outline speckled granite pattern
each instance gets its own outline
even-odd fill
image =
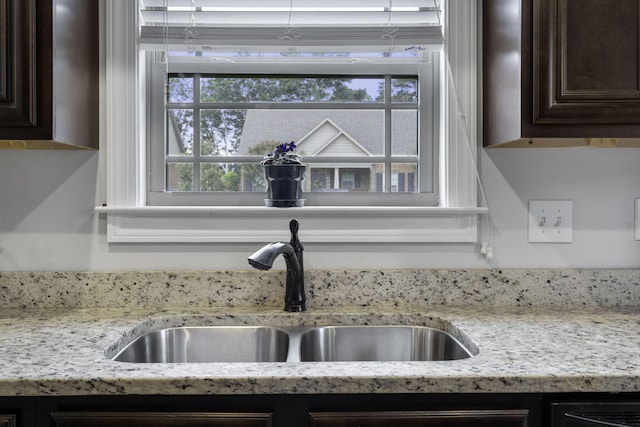
[[[187,314],[184,310],[132,311],[117,309],[30,310],[3,310],[0,321],[0,395],[219,394],[304,393],[429,393],[433,392],[486,393],[554,392],[597,391],[640,392],[640,310],[591,308],[581,309],[435,307],[416,311],[393,308],[361,309],[336,313],[326,310],[315,310],[300,314],[288,314],[275,309],[258,312],[205,310]],[[136,364],[111,361],[106,355],[112,355],[129,338],[159,327],[184,325],[257,324],[273,325],[322,324],[418,324],[440,327],[456,335],[479,352],[474,358],[440,362],[352,362]]]
[[[318,270],[306,272],[308,306],[314,308],[341,306],[403,306],[438,305],[469,306],[558,306],[601,307],[640,306],[640,270],[426,270],[330,271]],[[245,307],[276,307],[281,305],[284,293],[284,271],[259,272],[249,271],[171,271],[165,272],[0,272],[0,306],[19,308],[71,308],[102,307],[106,308]]]
[[[45,395],[340,393],[409,393],[640,392],[640,270],[401,270],[393,271],[307,271],[308,313],[283,313],[283,272],[184,272],[0,273],[0,392],[0,396]],[[187,325],[291,325],[416,324],[436,327],[450,332],[477,354],[471,359],[440,362],[350,362],[139,364],[116,362],[109,359],[130,339],[158,328]]]

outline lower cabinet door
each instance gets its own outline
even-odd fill
[[[640,425],[640,403],[629,401],[585,401],[581,402],[573,402],[551,403],[551,427],[586,427],[609,426],[636,426]]]
[[[16,414],[10,414],[0,413],[0,427],[15,427],[17,426],[16,419]]]
[[[439,426],[454,427],[526,427],[529,410],[457,410],[455,411],[419,411],[385,412],[316,412],[310,414],[313,427],[435,427]]]
[[[170,412],[53,412],[51,415],[54,427],[105,427],[109,426],[118,427],[167,427],[171,426],[188,427],[272,427],[272,414],[268,413],[212,413]]]

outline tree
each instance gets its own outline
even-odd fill
[[[392,78],[391,93],[392,102],[401,103],[417,103],[418,97],[418,83],[417,79],[407,78]],[[378,95],[375,101],[384,102],[384,98],[385,94],[384,89],[384,82],[381,82],[378,87]]]
[[[418,83],[417,79],[392,79],[392,101],[400,103],[417,103],[418,97]]]
[[[240,176],[234,170],[230,170],[230,171],[224,174],[221,179],[223,185],[224,191],[239,191],[240,181]]]

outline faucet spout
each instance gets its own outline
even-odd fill
[[[294,249],[289,245],[282,242],[274,242],[266,245],[247,258],[250,265],[259,270],[267,270],[271,269],[275,260],[280,254],[284,254],[285,258],[294,255]]]
[[[290,226],[292,233],[292,238],[290,243],[278,242],[269,243],[248,257],[248,261],[251,266],[260,270],[267,270],[271,269],[276,258],[282,254],[285,260],[287,270],[286,277],[285,302],[285,311],[292,312],[301,312],[306,310],[306,300],[304,286],[304,276],[302,254],[303,249],[297,237],[297,221],[293,219]]]

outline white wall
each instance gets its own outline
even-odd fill
[[[640,197],[640,148],[556,148],[552,149],[500,149],[482,150],[480,168],[491,211],[492,242],[494,257],[489,263],[479,255],[477,245],[459,244],[362,245],[305,244],[305,264],[308,269],[393,268],[640,268],[640,241],[634,241],[634,198]],[[247,269],[246,257],[258,247],[254,244],[217,245],[213,244],[179,245],[108,245],[105,238],[106,220],[93,212],[93,207],[102,202],[104,190],[99,182],[99,157],[103,152],[73,151],[0,151],[0,271],[78,270]],[[570,244],[531,244],[527,242],[527,203],[529,199],[571,199],[574,203],[574,242]],[[287,239],[287,224],[283,223],[283,239]]]

